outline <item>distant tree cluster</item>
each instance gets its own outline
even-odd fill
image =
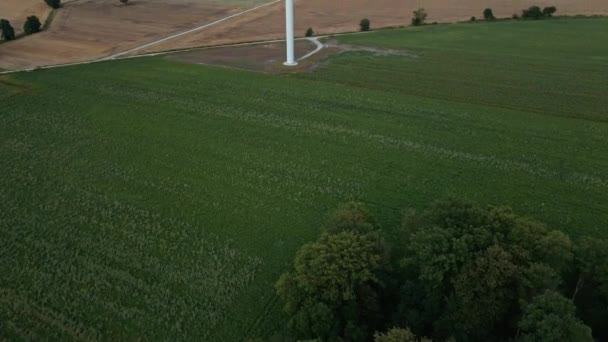
[[[522,10],[522,15],[521,17],[525,19],[534,19],[536,20],[544,18],[549,18],[553,16],[553,15],[557,10],[555,6],[544,7],[541,11],[541,8],[537,6],[532,6],[527,9]]]
[[[557,10],[555,6],[551,6],[543,8],[543,15],[547,17],[552,17],[553,15]]]
[[[23,29],[24,33],[27,35],[33,34],[42,31],[42,24],[38,17],[34,15],[28,16],[24,24]],[[16,39],[15,30],[7,19],[0,19],[0,38],[7,41]],[[61,7],[61,0],[45,0],[45,2],[50,8],[57,9]]]
[[[45,3],[50,7],[54,9],[57,9],[61,7],[61,0],[45,0]]]
[[[414,11],[413,10],[413,15],[411,23],[414,26],[420,26],[424,24],[428,15],[425,9],[424,8],[420,8]]]
[[[557,10],[555,6],[544,7],[543,9],[537,6],[532,6],[527,9],[523,9],[521,18],[528,19],[537,19],[548,18],[552,17]],[[483,12],[483,16],[486,21],[491,21],[496,19],[491,8],[486,8]],[[512,19],[518,19],[521,17],[517,14],[513,14]],[[470,21],[476,21],[472,19],[476,17],[472,17]]]
[[[7,19],[0,19],[0,38],[4,40],[8,41],[16,39],[15,31],[13,27]],[[39,32],[41,29],[42,25],[39,19],[35,16],[29,16],[26,20],[24,24],[23,31],[24,29],[25,34],[31,34]]]
[[[486,8],[483,12],[484,19],[488,21],[496,19],[491,8]]]
[[[363,18],[360,22],[360,31],[369,31],[370,29],[370,20],[366,18]]]
[[[483,208],[474,204],[453,200],[439,202],[420,212],[410,210],[405,213],[400,227],[385,232],[362,204],[350,203],[339,208],[330,215],[319,239],[303,246],[296,255],[293,271],[283,274],[276,284],[277,292],[282,301],[291,333],[295,339],[317,339],[321,341],[374,341],[378,342],[447,340],[462,341],[579,341],[608,340],[608,256],[608,240],[584,239],[576,245],[562,232],[550,230],[542,223],[518,216],[508,207]]]
[[[40,32],[42,25],[38,17],[34,16],[29,16],[26,20],[24,24],[24,32],[29,35],[35,33]]]
[[[14,29],[10,23],[7,19],[0,19],[0,34],[2,39],[7,41],[14,40],[16,37]]]

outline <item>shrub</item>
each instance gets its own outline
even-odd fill
[[[584,238],[577,247],[576,252],[576,273],[571,282],[571,294],[577,308],[577,315],[588,325],[592,328],[594,337],[599,341],[608,341],[608,325],[605,324],[608,320],[608,240]]]
[[[519,19],[519,15],[515,13],[512,15],[512,19],[517,20]]]
[[[0,30],[1,38],[8,41],[11,40],[15,39],[15,33],[14,29],[8,20],[4,19],[0,19]]]
[[[552,17],[553,15],[557,10],[555,6],[550,6],[548,7],[544,7],[542,11],[543,15],[547,17]]]
[[[29,35],[35,33],[40,32],[42,25],[38,17],[34,16],[29,16],[25,22],[24,25],[24,32]]]
[[[366,18],[365,18],[360,21],[360,31],[369,31],[370,29],[370,20]]]
[[[473,15],[470,19],[470,22],[475,22],[476,21],[476,17],[474,16]]]
[[[52,8],[55,9],[57,9],[61,7],[61,0],[45,0],[46,4]]]
[[[121,3],[126,6],[128,4],[129,0],[120,0]]]
[[[484,19],[487,20],[494,20],[495,18],[493,14],[493,10],[490,8],[486,8],[483,12]]]
[[[314,32],[312,28],[308,28],[306,31],[305,36],[308,37],[312,37],[314,34]]]
[[[426,12],[424,8],[420,8],[414,11],[413,12],[412,25],[415,26],[419,26],[424,24],[428,14]]]
[[[537,6],[532,6],[522,11],[522,18],[529,19],[536,19],[534,20],[540,19],[543,15],[542,10]]]

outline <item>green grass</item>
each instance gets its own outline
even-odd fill
[[[233,340],[270,334],[284,323],[272,284],[290,266],[293,255],[301,244],[317,237],[325,213],[342,201],[357,199],[367,202],[386,228],[398,222],[401,207],[417,207],[450,195],[491,204],[504,204],[575,236],[608,237],[608,103],[606,97],[608,69],[605,50],[607,19],[436,26],[341,37],[342,42],[408,51],[406,56],[373,57],[368,53],[349,53],[331,58],[313,74],[275,75],[178,63],[159,58],[135,59],[16,74],[0,79],[0,338],[109,339]]]
[[[608,44],[603,44],[608,38],[608,19],[556,19],[540,21],[509,21],[493,23],[430,26],[378,32],[368,36],[364,34],[340,37],[339,42],[350,44],[372,46],[387,49],[399,49],[411,53],[411,58],[343,58],[325,73],[327,78],[348,79],[350,85],[364,85],[378,89],[461,102],[472,103],[546,114],[602,121],[608,121],[608,84],[606,80],[608,60]],[[352,68],[368,70],[362,77],[354,78],[346,76]]]

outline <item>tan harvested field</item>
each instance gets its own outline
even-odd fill
[[[33,15],[38,16],[43,23],[52,9],[46,5],[43,0],[0,0],[0,18],[9,20],[14,28],[17,34],[21,34],[23,31],[23,25],[27,17]]]
[[[365,17],[369,18],[373,27],[379,27],[408,25],[411,18],[412,11],[421,7],[425,8],[429,14],[427,22],[450,22],[467,20],[472,16],[483,18],[482,12],[487,7],[492,8],[496,17],[509,17],[534,4],[541,6],[555,5],[558,10],[557,15],[595,14],[608,15],[608,0],[339,0],[335,1],[319,0],[296,0],[296,34],[302,37],[308,27],[312,27],[317,34],[325,34],[358,30],[358,22]],[[145,52],[151,52],[208,45],[215,45],[240,42],[281,38],[284,34],[284,7],[282,3],[257,12],[252,12],[220,25],[149,48]]]
[[[264,2],[264,0],[174,0],[133,0],[130,6],[119,6],[117,0],[77,0],[59,11],[50,30],[36,35],[5,44],[0,44],[0,69],[10,70],[39,66],[93,60],[129,50],[183,31],[209,23]],[[592,14],[608,15],[608,0],[340,0],[336,1],[318,0],[296,0],[296,34],[302,36],[308,27],[312,27],[317,34],[325,34],[358,30],[358,23],[363,16],[371,19],[372,27],[380,27],[408,25],[414,8],[425,7],[429,13],[428,22],[449,22],[469,19],[472,15],[481,18],[484,7],[491,7],[497,17],[509,17],[534,3],[540,6],[556,5],[559,15]],[[134,52],[135,54],[193,47],[275,39],[284,37],[284,7],[281,2],[231,19],[211,27]],[[38,7],[43,0],[0,0],[0,9],[9,8],[15,9],[30,6]]]
[[[15,69],[46,65],[92,60],[130,49],[207,23],[227,16],[241,10],[242,5],[230,5],[201,0],[132,0],[128,6],[120,6],[118,0],[81,0],[64,5],[63,9],[58,11],[51,28],[47,31],[4,44],[0,44],[0,69]]]

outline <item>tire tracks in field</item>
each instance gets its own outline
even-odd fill
[[[450,148],[411,140],[401,137],[390,136],[340,125],[323,122],[308,122],[304,120],[293,118],[286,118],[276,115],[272,115],[249,112],[238,114],[224,112],[214,114],[218,116],[258,123],[271,127],[279,128],[285,130],[304,132],[317,135],[344,135],[361,139],[374,143],[421,155],[426,158],[439,159],[446,161],[463,161],[469,163],[474,163],[485,168],[490,168],[509,172],[516,171],[536,177],[547,179],[556,179],[566,183],[578,185],[587,189],[594,188],[608,188],[608,179],[601,176],[574,171],[561,172],[539,164],[510,159],[501,158],[500,156],[475,153]]]
[[[275,0],[270,2],[269,2],[231,15],[212,22],[189,30],[160,39],[119,53],[111,55],[107,57],[101,58],[100,61],[116,59],[118,57],[124,56],[129,54],[173,39],[195,32],[199,31],[218,24],[231,19],[256,10],[272,5],[277,4],[283,0]]]

